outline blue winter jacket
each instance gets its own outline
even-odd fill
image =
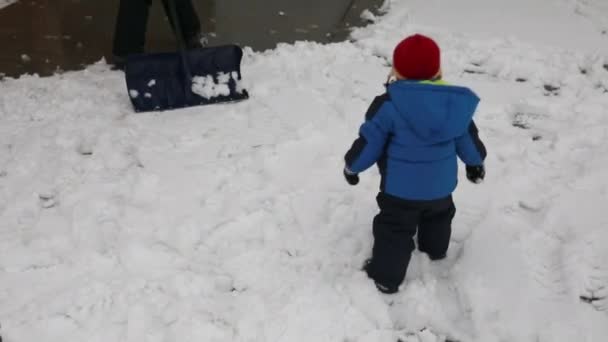
[[[406,200],[433,200],[447,197],[455,190],[457,183],[457,155],[466,165],[473,166],[482,165],[486,155],[485,147],[479,138],[476,126],[472,120],[473,115],[480,100],[469,88],[401,80],[387,86],[387,93],[375,99],[366,115],[366,120],[360,129],[359,136],[345,157],[347,169],[353,173],[360,173],[377,162],[382,176],[381,191]]]

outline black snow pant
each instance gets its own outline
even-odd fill
[[[417,248],[414,239],[417,232],[417,240],[419,250],[428,254],[431,259],[438,260],[445,257],[448,249],[451,233],[451,223],[456,211],[453,201],[452,196],[436,200],[424,201],[405,200],[381,192],[376,198],[381,212],[374,218],[373,225],[374,242],[371,261],[366,268],[368,274],[384,292],[396,292],[399,286],[404,280],[412,252]]]
[[[149,11],[152,0],[120,0],[119,9],[115,28],[113,48],[113,55],[121,57],[125,57],[129,55],[144,52],[145,40]],[[162,0],[165,11],[170,20],[171,27],[175,27],[169,14],[169,1],[175,1],[177,15],[180,23],[184,41],[188,42],[199,35],[201,30],[200,22],[191,0]]]

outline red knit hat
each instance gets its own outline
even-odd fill
[[[393,58],[393,66],[400,75],[408,79],[421,80],[430,79],[437,75],[440,70],[440,50],[437,44],[431,38],[418,34],[406,38],[398,44],[394,51]]]

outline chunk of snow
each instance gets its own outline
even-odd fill
[[[231,76],[232,78],[231,74],[229,74],[221,72],[221,73],[218,74],[218,83],[221,84],[228,84],[230,80]]]
[[[370,10],[366,9],[361,14],[361,19],[372,22],[375,22],[377,18],[376,17]]]
[[[214,98],[220,96],[230,96],[230,89],[228,85],[231,78],[231,74],[222,73],[218,73],[217,78],[217,83],[212,75],[200,76],[194,76],[192,86],[192,91],[196,94],[204,98],[209,99]]]

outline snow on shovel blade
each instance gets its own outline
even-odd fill
[[[131,101],[136,112],[160,111],[202,105],[230,102],[248,99],[248,94],[241,84],[241,75],[240,66],[243,52],[236,44],[185,51],[185,56],[188,66],[184,68],[182,56],[178,53],[145,54],[130,56],[125,67],[125,74],[128,92]]]

